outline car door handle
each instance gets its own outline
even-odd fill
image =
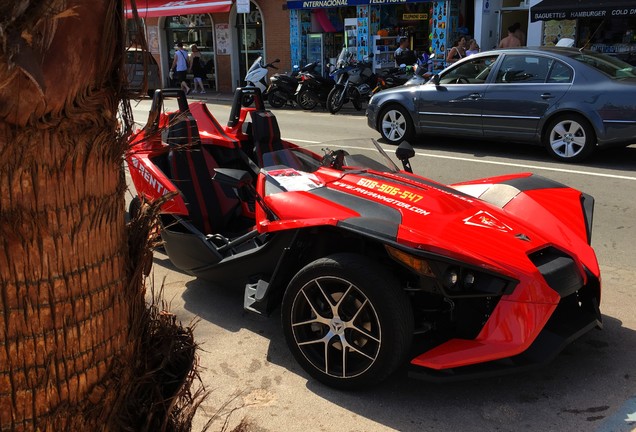
[[[547,100],[548,99],[554,98],[554,96],[550,93],[544,93],[539,96],[543,99]]]
[[[469,95],[469,99],[473,100],[477,100],[482,98],[482,94],[478,93],[473,93]]]

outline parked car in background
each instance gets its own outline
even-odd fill
[[[543,144],[552,157],[564,162],[578,162],[589,156],[597,148],[636,144],[636,68],[618,59],[591,51],[569,48],[542,47],[494,50],[472,55],[448,67],[425,84],[388,89],[375,95],[370,101],[366,112],[369,126],[379,131],[384,139],[395,144],[411,139],[417,134],[430,134]]]
[[[154,58],[150,53],[139,48],[132,47],[126,50],[126,61],[125,66],[128,83],[128,90],[135,92],[140,92],[144,90],[144,78],[148,79],[146,89],[149,96],[153,95],[155,90],[162,88],[158,64]]]

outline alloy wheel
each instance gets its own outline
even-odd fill
[[[352,378],[364,373],[374,364],[378,357],[382,342],[381,328],[377,313],[366,295],[357,287],[345,279],[331,276],[323,276],[311,280],[300,289],[293,302],[291,313],[291,326],[296,343],[303,356],[317,369],[325,375],[340,378]]]

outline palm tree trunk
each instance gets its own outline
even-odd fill
[[[140,277],[132,281],[124,217],[123,134],[118,131],[117,110],[121,93],[120,71],[122,47],[121,0],[48,0],[15,0],[0,4],[0,430],[103,430],[119,392],[113,381],[122,379],[121,372],[131,361],[132,351],[130,337],[131,312],[142,300]]]

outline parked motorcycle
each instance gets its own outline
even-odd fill
[[[435,54],[433,52],[428,58],[426,62],[419,62],[414,74],[404,85],[408,86],[425,84],[430,79],[433,74],[435,58]]]
[[[247,88],[248,87],[258,87],[263,96],[263,99],[267,99],[267,93],[268,83],[267,76],[269,69],[279,69],[273,64],[281,62],[278,58],[272,62],[267,64],[263,64],[263,59],[260,55],[253,63],[247,72],[245,78]],[[253,102],[253,98],[250,94],[246,94],[243,101],[243,106],[250,106]]]
[[[296,95],[296,100],[299,106],[306,110],[312,110],[319,103],[324,107],[326,106],[328,95],[335,85],[335,81],[331,78],[322,76],[319,71],[315,70],[319,65],[319,62],[316,62],[313,70],[302,72],[300,75],[300,81],[297,88]]]
[[[334,79],[336,83],[334,87],[330,92],[327,99],[327,109],[333,114],[339,111],[345,103],[351,101],[356,110],[361,110],[363,101],[369,99],[377,81],[377,77],[373,72],[371,60],[372,54],[369,55],[369,60],[355,63],[353,59],[354,53],[349,52],[347,48],[343,48],[338,58],[336,65],[336,69],[331,75]]]
[[[270,78],[270,83],[267,92],[267,99],[270,105],[275,108],[280,108],[289,102],[293,103],[296,99],[296,93],[300,83],[301,75],[305,73],[316,73],[315,69],[319,62],[312,62],[299,69],[296,65],[290,74],[276,74]]]
[[[372,95],[382,90],[403,85],[411,79],[414,75],[414,68],[411,66],[403,66],[386,69],[378,73],[376,86],[374,88],[371,93]]]

